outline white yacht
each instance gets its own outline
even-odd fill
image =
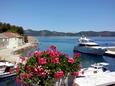
[[[75,46],[74,49],[75,53],[77,51],[83,53],[90,54],[99,55],[103,55],[105,52],[107,50],[99,46],[100,45],[91,40],[83,36],[83,38],[82,36],[79,40],[79,42],[78,46]]]

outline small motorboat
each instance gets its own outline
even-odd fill
[[[96,63],[91,65],[90,67],[81,69],[79,73],[80,76],[85,76],[90,75],[101,74],[107,72],[111,72],[108,70],[108,66],[109,64],[105,62],[99,62],[101,63]]]
[[[114,86],[115,82],[115,78],[114,75],[115,77],[115,72],[111,72],[107,69],[105,68],[110,64],[103,62],[101,63],[96,63],[91,65],[91,67],[87,68],[84,70],[84,74],[82,74],[75,78],[73,82],[75,83],[72,83],[76,85],[74,86]]]
[[[79,44],[78,45],[74,47],[74,52],[77,52],[75,51],[88,54],[99,55],[103,55],[105,53],[106,49],[100,46],[99,45],[99,44],[95,42],[90,39],[89,39],[84,36],[82,36],[79,40]]]
[[[6,68],[6,67],[5,63],[1,62],[0,63],[0,74],[4,72]]]
[[[15,64],[9,62],[3,61],[1,61],[0,64],[0,78],[2,78],[14,75],[16,74],[14,73],[13,70],[15,66]],[[11,71],[12,69],[12,73]]]

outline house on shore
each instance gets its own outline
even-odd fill
[[[1,34],[0,35],[0,49],[6,48],[6,46],[8,43],[7,37],[5,35]]]
[[[21,46],[25,44],[24,39],[24,37],[16,33],[8,32],[3,32],[5,33],[0,33],[0,49],[7,48],[17,48],[15,47]]]

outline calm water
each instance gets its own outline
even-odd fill
[[[41,51],[47,49],[49,46],[53,44],[57,46],[58,49],[64,53],[66,53],[70,55],[72,58],[73,54],[73,50],[74,46],[78,44],[78,41],[77,41],[79,37],[37,37],[37,39],[38,39],[40,43],[39,48]],[[115,66],[114,61],[115,63],[115,58],[111,58],[106,56],[98,56],[83,54],[81,54],[81,62],[83,67],[87,67],[91,64],[98,62],[108,62],[110,65],[109,64],[109,68],[111,71],[115,71]],[[115,38],[113,37],[90,37],[91,39],[98,43],[102,46],[115,46]],[[15,78],[13,77],[9,78],[6,78],[2,80],[0,80],[0,86],[17,86],[15,82]]]
[[[48,48],[49,46],[53,44],[56,45],[59,50],[70,55],[72,58],[73,54],[73,50],[74,46],[78,44],[78,41],[79,37],[37,37],[37,38],[40,42],[40,50],[44,50]],[[115,63],[115,58],[109,58],[106,56],[98,56],[83,54],[81,54],[81,62],[83,67],[87,67],[94,63],[99,62],[108,62],[110,65],[109,64],[109,68],[111,71],[115,70],[115,66],[114,61]],[[90,37],[90,39],[91,39],[98,43],[102,46],[115,46],[115,38],[113,37]]]

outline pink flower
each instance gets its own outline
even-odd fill
[[[20,75],[21,79],[25,80],[27,78],[27,74],[25,73],[21,73]]]
[[[42,65],[47,63],[45,58],[39,58],[39,64],[41,64]]]
[[[35,74],[36,73],[38,72],[38,71],[36,67],[34,69]]]
[[[17,74],[18,73],[19,73],[20,70],[18,66],[16,69]]]
[[[53,50],[49,50],[50,57],[56,57],[55,52]]]
[[[28,76],[30,78],[32,78],[33,74],[31,73],[29,73]]]
[[[40,66],[36,67],[34,69],[35,74],[36,74],[41,77],[45,77],[47,74],[45,70]]]
[[[25,61],[25,57],[20,57],[21,62]]]
[[[44,71],[43,71],[38,74],[42,77],[46,77],[47,73]]]
[[[74,59],[72,58],[68,58],[68,62],[72,64],[73,62],[74,64]]]
[[[57,55],[60,56],[62,55],[62,52],[58,51],[56,51]]]
[[[50,48],[51,49],[55,51],[56,51],[56,46],[55,45],[51,45]]]
[[[54,74],[54,78],[57,78],[58,79],[63,77],[64,76],[64,72],[63,71],[59,71]]]
[[[72,75],[77,76],[79,75],[79,72],[72,72]]]
[[[26,70],[29,71],[31,70],[31,67],[28,65],[26,65]]]
[[[38,72],[44,71],[43,70],[42,66],[38,66],[37,68]]]
[[[20,84],[20,80],[17,76],[16,78],[16,83],[19,84]]]
[[[26,81],[25,83],[24,81],[23,86],[27,86]]]
[[[25,65],[28,59],[28,57],[20,57],[19,61],[20,63]]]
[[[34,53],[35,57],[40,57],[42,53],[43,52],[38,51],[35,51]]]
[[[80,53],[75,53],[74,55],[75,59],[76,57],[80,57]]]
[[[59,58],[54,58],[50,61],[52,61],[52,63],[56,64],[57,63],[58,65],[59,61]]]

